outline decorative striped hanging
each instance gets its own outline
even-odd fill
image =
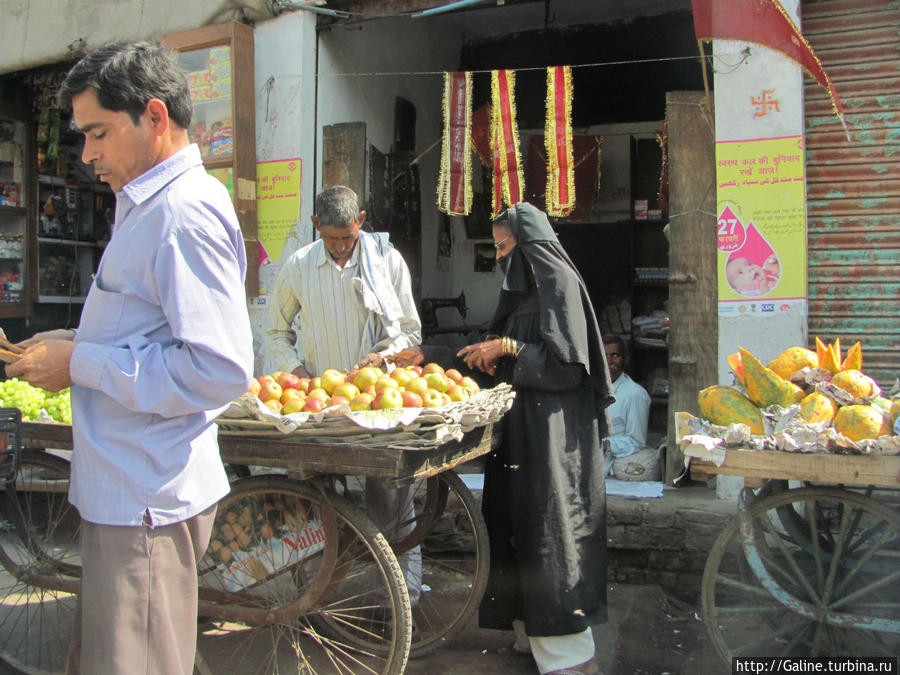
[[[547,87],[545,133],[544,139],[547,158],[546,208],[548,216],[563,217],[571,214],[575,206],[573,144],[571,122],[572,88],[571,68],[567,66],[547,67]]]
[[[519,143],[514,95],[515,74],[513,70],[496,70],[491,72],[491,90],[492,94],[491,117],[491,145],[493,164],[493,212],[495,216],[503,210],[504,204],[511,206],[522,200],[522,187],[524,183],[519,151]]]
[[[445,72],[444,77],[443,114],[443,133],[440,169],[437,192],[437,205],[439,210],[450,215],[468,215],[472,205],[471,131],[472,117],[471,111],[472,89],[472,80],[470,72]]]

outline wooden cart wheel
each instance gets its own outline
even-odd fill
[[[3,520],[0,534],[0,659],[22,673],[64,673],[69,642],[74,622],[80,571],[79,530],[81,521],[76,509],[68,503],[70,468],[66,459],[41,451],[24,451],[21,456],[16,482],[0,493],[0,512]]]
[[[409,601],[401,571],[388,543],[367,517],[345,499],[319,487],[280,476],[257,476],[235,482],[229,495],[220,502],[210,546],[199,565],[201,615],[208,617],[201,625],[198,648],[212,672],[271,673],[287,669],[292,672],[401,674],[407,661],[410,641]]]
[[[770,494],[741,509],[714,543],[704,569],[701,603],[707,630],[720,656],[730,665],[732,656],[896,656],[900,648],[900,515],[886,505],[858,493],[835,488],[800,488]]]
[[[487,528],[478,502],[459,476],[450,470],[414,485],[415,527],[407,537],[391,545],[402,564],[405,555],[412,555],[414,547],[418,546],[421,557],[421,591],[412,607],[414,630],[410,657],[417,658],[444,644],[465,626],[479,606],[487,584],[489,567],[489,544]],[[392,533],[388,531],[385,536],[392,541]]]

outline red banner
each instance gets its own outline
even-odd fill
[[[835,112],[843,123],[843,110],[833,84],[804,36],[778,0],[692,0],[695,33],[698,40],[712,40],[716,39],[744,41],[758,44],[780,52],[802,65],[829,93]]]
[[[471,74],[467,72],[444,73],[443,129],[441,161],[438,185],[438,194],[437,203],[439,210],[450,215],[467,215],[471,209],[472,202],[471,169]]]
[[[491,142],[493,165],[493,214],[500,214],[504,205],[511,206],[521,201],[523,178],[519,153],[514,94],[515,80],[515,72],[511,70],[492,71]]]
[[[572,91],[571,68],[567,66],[547,67],[547,88],[545,134],[545,145],[547,156],[546,213],[555,217],[564,217],[569,215],[575,207],[575,196],[571,117]]]

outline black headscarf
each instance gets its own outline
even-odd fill
[[[521,202],[507,210],[508,223],[517,244],[508,256],[508,262],[497,308],[490,326],[492,331],[499,332],[508,317],[528,292],[532,277],[536,286],[540,308],[540,329],[543,338],[561,362],[582,364],[592,387],[597,391],[598,403],[602,409],[613,402],[612,388],[600,331],[584,281],[557,238],[545,213],[528,203]]]

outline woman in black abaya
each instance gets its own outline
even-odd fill
[[[483,628],[522,629],[541,673],[598,673],[590,626],[606,621],[606,548],[604,462],[601,443],[609,428],[605,409],[613,399],[602,340],[584,282],[553,232],[545,214],[528,203],[519,203],[496,218],[493,229],[497,258],[506,273],[490,331],[499,336],[462,348],[457,355],[467,366],[492,375],[495,382],[510,382],[517,393],[512,407],[501,421],[503,444],[486,460],[483,510],[490,534],[491,560],[488,586],[480,608],[479,623]],[[411,362],[437,359],[427,346]]]

